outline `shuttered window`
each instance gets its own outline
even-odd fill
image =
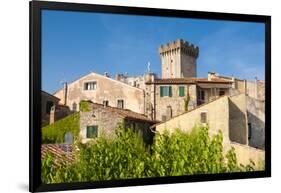
[[[94,125],[92,126],[87,126],[87,135],[86,133],[87,137],[88,138],[94,138],[98,136],[98,126]]]
[[[185,87],[183,86],[179,86],[179,96],[181,97],[185,96]]]
[[[201,123],[207,123],[207,112],[201,112]]]
[[[172,86],[160,86],[160,97],[167,96],[172,97]]]

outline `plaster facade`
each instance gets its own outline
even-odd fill
[[[201,105],[194,109],[182,114],[175,117],[165,122],[161,123],[155,125],[156,132],[163,133],[165,129],[171,132],[178,128],[184,131],[190,132],[197,125],[204,125],[208,124],[209,128],[209,134],[212,136],[218,133],[219,130],[221,130],[223,135],[223,143],[225,151],[229,150],[232,145],[237,150],[236,154],[238,159],[238,162],[244,164],[249,164],[249,159],[251,159],[257,163],[262,160],[264,160],[264,151],[262,150],[264,147],[264,135],[261,134],[258,129],[252,129],[251,133],[253,137],[250,139],[248,139],[249,132],[248,127],[249,120],[252,121],[253,128],[258,124],[262,124],[248,116],[248,112],[254,110],[249,110],[247,104],[251,106],[249,102],[249,98],[245,94],[241,94],[233,97],[224,96],[217,99],[208,103]],[[207,121],[206,123],[202,123],[202,113],[206,113]]]
[[[54,96],[61,99],[66,98],[66,101],[65,105],[69,106],[71,110],[79,111],[79,102],[82,100],[90,100],[93,102],[103,104],[106,100],[108,106],[117,107],[118,105],[118,101],[123,100],[123,109],[129,109],[135,112],[144,113],[144,90],[137,88],[116,80],[110,78],[106,76],[94,73],[90,73],[71,83],[67,85],[67,91],[63,88],[54,93]],[[89,90],[85,90],[85,83],[94,82],[94,89]],[[66,93],[66,97],[65,96],[64,92]]]

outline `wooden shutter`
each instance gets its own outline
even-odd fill
[[[97,137],[98,133],[97,134],[98,130],[98,126],[94,125],[95,126],[87,126],[87,135],[86,133],[87,137],[88,138],[93,138]]]
[[[180,86],[179,89],[179,96],[181,97],[185,96],[185,90],[183,86]]]
[[[163,97],[163,86],[160,86],[160,97]]]
[[[169,86],[169,97],[172,97],[172,86]]]

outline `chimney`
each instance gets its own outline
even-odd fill
[[[216,77],[216,73],[214,72],[208,72],[208,81],[210,81]]]
[[[67,96],[68,92],[67,94],[68,90],[68,85],[66,81],[63,86],[63,98],[64,96],[63,101],[63,105],[66,105],[67,103]]]
[[[110,77],[108,73],[109,72],[104,72],[104,76],[109,77]]]

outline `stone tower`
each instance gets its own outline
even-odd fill
[[[159,51],[162,67],[162,78],[171,78],[192,77],[196,77],[196,59],[198,58],[199,52],[199,48],[196,46],[180,39],[173,42],[163,45],[160,46]]]

